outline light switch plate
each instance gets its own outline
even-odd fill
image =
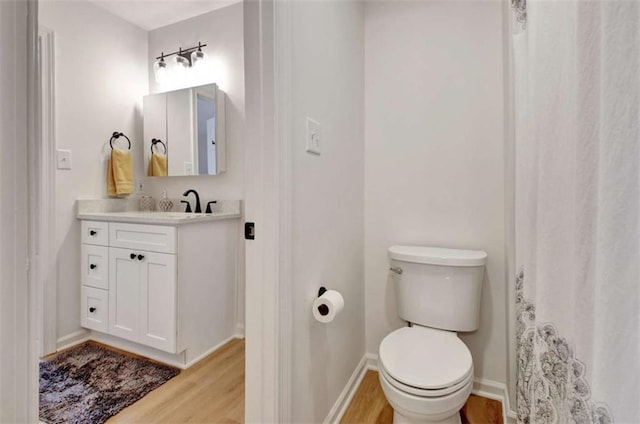
[[[68,170],[72,169],[71,156],[71,151],[69,150],[57,149],[57,169],[62,170]]]
[[[312,119],[307,117],[306,151],[310,153],[320,155],[321,153],[321,125],[316,121]]]

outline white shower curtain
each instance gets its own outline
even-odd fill
[[[640,1],[568,1],[512,0],[516,130],[516,259],[519,272],[516,282],[518,356],[517,399],[518,421],[526,423],[579,423],[640,423],[640,39]]]

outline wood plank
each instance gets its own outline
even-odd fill
[[[368,370],[341,421],[342,424],[391,424],[393,420],[393,409],[388,402],[380,385],[377,371]],[[462,424],[499,424],[503,422],[502,415],[502,406],[500,402],[482,397],[471,395],[461,412]]]
[[[108,424],[121,423],[213,423],[239,424],[244,422],[245,340],[234,339],[192,367],[182,372],[177,376],[107,421]]]
[[[462,423],[465,424],[477,424],[486,423],[495,424],[503,422],[502,411],[502,406],[501,402],[494,400],[474,395],[472,394],[461,411]]]
[[[378,380],[378,373],[369,369],[365,375],[356,393],[342,419],[341,423],[345,424],[356,423],[372,423],[381,424],[392,423],[393,411],[384,394]]]

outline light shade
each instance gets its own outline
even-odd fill
[[[206,60],[206,54],[200,49],[197,50],[192,52],[191,55],[191,60],[192,66],[195,66],[202,63]]]
[[[188,59],[180,55],[176,55],[175,59],[175,63],[180,67],[186,68],[190,67],[190,64]]]
[[[168,78],[168,71],[167,64],[164,60],[164,58],[160,58],[162,59],[156,61],[153,66],[154,71],[154,75],[156,82],[161,83],[161,84],[166,82]]]

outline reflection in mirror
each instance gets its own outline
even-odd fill
[[[218,89],[216,84],[207,85],[145,96],[143,101],[145,154],[145,160],[148,176],[216,175],[225,171],[226,142],[225,137],[225,94]]]

